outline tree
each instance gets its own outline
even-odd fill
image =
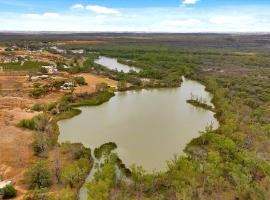
[[[3,188],[4,199],[8,199],[11,198],[16,197],[17,193],[16,189],[11,185],[8,185]]]
[[[62,180],[65,182],[72,188],[81,181],[82,181],[83,177],[88,173],[90,167],[90,163],[88,159],[84,158],[80,158],[79,161],[73,164],[67,165],[64,169],[61,175]]]
[[[71,165],[67,165],[64,169],[61,176],[62,180],[68,184],[72,188],[78,183],[80,179],[79,180],[80,176],[80,171],[76,164],[69,164]]]
[[[108,161],[107,161],[98,169],[94,176],[94,178],[91,182],[87,183],[88,199],[89,200],[105,200],[109,199],[110,190],[113,185],[114,187],[116,177],[115,170],[116,170],[114,164]]]
[[[47,139],[46,135],[44,133],[40,132],[39,134],[38,132],[33,143],[33,150],[36,156],[43,157],[47,157],[48,142]]]
[[[76,195],[74,195],[74,194],[70,188],[68,186],[67,188],[62,190],[61,192],[60,190],[60,194],[56,196],[56,199],[59,200],[72,200],[76,199]]]
[[[44,162],[38,162],[34,164],[28,169],[28,170],[25,175],[26,177],[26,181],[30,183],[30,188],[32,189],[39,188],[44,188],[48,187],[52,184],[51,177],[48,167]]]

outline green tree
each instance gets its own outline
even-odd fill
[[[33,146],[33,150],[36,156],[43,157],[47,157],[48,144],[47,135],[41,132],[39,133],[37,133],[34,141],[32,145]]]
[[[80,180],[80,170],[76,164],[70,164],[66,166],[63,171],[61,175],[62,180],[68,184],[71,188],[75,187],[75,186]]]
[[[25,175],[27,183],[28,181],[30,185],[30,188],[34,189],[37,188],[44,188],[49,187],[52,183],[51,176],[47,165],[43,162],[38,162],[34,164],[28,169],[28,170]]]
[[[94,176],[94,178],[91,182],[87,183],[88,199],[89,200],[105,200],[109,199],[110,190],[115,184],[116,180],[116,176],[115,171],[116,169],[113,163],[107,161],[100,167],[98,167],[98,169]]]
[[[4,199],[9,199],[15,197],[16,197],[17,193],[16,189],[11,185],[8,185],[4,187],[3,190]]]

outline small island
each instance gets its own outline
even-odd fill
[[[186,102],[196,107],[199,107],[207,110],[214,111],[214,107],[208,104],[207,105],[207,101],[201,97],[199,98],[200,97],[196,97],[191,94],[191,99],[186,100]]]

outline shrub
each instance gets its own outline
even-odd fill
[[[51,111],[56,108],[56,103],[49,103],[51,104],[47,104],[45,107],[46,112],[47,111]]]
[[[37,103],[36,104],[35,103],[31,109],[34,111],[35,111],[39,112],[43,110],[43,106]]]
[[[75,77],[74,79],[76,83],[76,84],[81,85],[87,85],[87,84],[84,77]]]
[[[33,130],[35,129],[35,123],[33,119],[25,119],[21,120],[18,124],[18,127],[25,128]]]
[[[56,108],[55,108],[51,110],[51,114],[54,115],[56,115],[58,112]]]
[[[4,199],[8,199],[11,198],[16,197],[17,193],[16,189],[11,185],[8,185],[4,187],[3,190]]]
[[[39,188],[37,189],[49,187],[52,184],[51,177],[48,167],[45,163],[41,162],[37,162],[31,166],[25,174],[25,175],[27,182],[29,182],[31,190],[32,189]]]
[[[33,146],[33,150],[35,155],[41,157],[47,157],[48,142],[45,134],[41,133],[38,133],[36,136],[36,137],[32,145]]]

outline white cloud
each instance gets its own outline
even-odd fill
[[[254,20],[252,17],[248,16],[244,16],[232,15],[230,16],[224,15],[220,16],[215,16],[210,18],[209,21],[210,23],[218,25],[239,25],[239,26],[247,24],[251,24],[255,21]]]
[[[87,11],[85,5],[82,5],[84,9],[80,9],[81,6],[76,6],[78,11],[70,9],[60,11],[57,13],[50,12],[40,13],[34,13],[6,12],[0,11],[0,30],[8,30],[21,31],[25,30],[40,31],[137,31],[160,32],[270,32],[270,6],[241,6],[211,7],[203,9],[195,7],[191,9],[189,7],[183,6],[172,8],[116,8],[116,12],[90,7],[94,11]],[[113,17],[109,13],[122,13],[120,14],[114,14]]]
[[[201,0],[183,0],[182,4],[195,4]]]
[[[201,21],[197,19],[186,19],[182,20],[165,20],[161,22],[163,25],[172,26],[193,26],[197,25],[201,23]]]
[[[86,10],[91,11],[95,13],[102,14],[119,14],[119,11],[117,9],[111,8],[106,7],[97,5],[87,5],[85,6],[81,4],[73,4],[75,5],[71,6],[71,9],[75,9]]]
[[[53,13],[47,12],[46,13],[40,14],[33,13],[25,14],[24,17],[29,19],[38,20],[44,20],[58,18],[61,16],[57,13]]]
[[[84,9],[85,7],[81,4],[76,4],[71,7],[73,9]]]
[[[118,10],[111,8],[101,6],[97,5],[89,5],[85,7],[85,9],[99,14],[118,14],[119,12]]]

